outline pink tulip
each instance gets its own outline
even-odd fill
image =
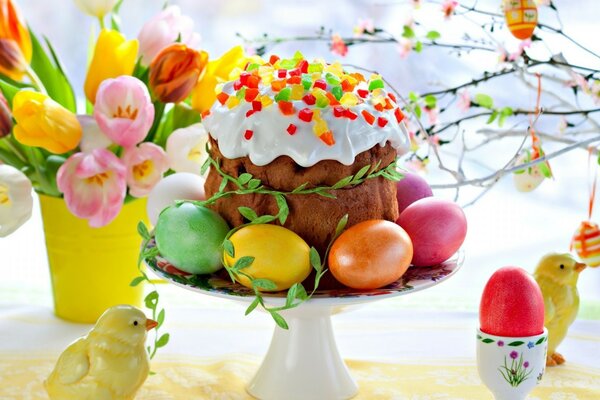
[[[64,193],[65,202],[69,210],[77,217],[87,219],[91,227],[102,227],[111,222],[120,213],[126,193],[126,168],[122,161],[111,152],[102,148],[93,150],[89,153],[77,153],[68,158],[58,171],[57,182],[59,190]]]
[[[127,171],[126,176],[126,180],[129,187],[129,193],[135,197],[143,197],[147,195],[162,178],[163,174],[169,169],[169,163],[167,155],[162,148],[152,143],[146,142],[137,147],[127,149],[123,156],[123,162],[125,163]]]
[[[141,142],[146,136],[153,122],[154,110],[147,87],[139,79],[129,76],[121,76],[114,79],[106,79],[100,85],[96,97],[94,116],[100,128],[113,142],[126,148],[132,147]]]
[[[140,54],[142,55],[142,64],[149,65],[157,54],[163,49],[176,41],[180,36],[180,42],[191,48],[198,48],[200,40],[200,35],[194,32],[194,22],[190,17],[181,15],[181,9],[177,6],[173,5],[166,8],[144,24],[138,36]]]

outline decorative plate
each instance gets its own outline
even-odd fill
[[[363,302],[368,298],[376,297],[380,298],[396,296],[418,291],[431,287],[447,279],[458,271],[463,261],[463,254],[459,252],[449,260],[436,266],[420,267],[411,266],[399,280],[382,288],[371,290],[358,290],[350,288],[332,289],[320,289],[316,291],[310,301],[324,299],[340,299],[344,303],[358,303]],[[252,301],[254,297],[253,291],[237,283],[233,283],[226,271],[222,270],[214,274],[196,275],[187,273],[178,269],[159,255],[146,259],[147,266],[159,276],[179,286],[195,291],[214,296],[231,298],[241,301]],[[263,294],[265,298],[282,299],[286,298],[286,291]],[[156,246],[153,239],[146,245],[149,249]]]

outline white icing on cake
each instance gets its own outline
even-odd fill
[[[398,122],[394,114],[395,109],[376,110],[372,103],[370,92],[362,103],[347,107],[359,116],[353,120],[343,117],[335,117],[333,107],[319,108],[313,105],[308,105],[302,100],[291,101],[296,111],[294,115],[283,115],[276,102],[246,118],[247,111],[252,110],[252,104],[242,99],[239,105],[231,109],[217,101],[203,121],[205,128],[218,143],[220,152],[229,159],[247,156],[255,165],[264,166],[280,156],[289,156],[300,166],[309,167],[323,160],[334,160],[346,165],[351,165],[358,154],[377,145],[385,146],[388,142],[401,154],[407,152],[410,145],[407,131],[403,122]],[[325,120],[335,140],[335,144],[327,146],[313,131],[314,121],[306,122],[298,118],[298,112],[305,108],[320,110],[321,119]],[[265,95],[273,99],[276,94],[270,86],[260,83],[258,98]],[[371,126],[360,113],[365,109],[376,118],[375,122]],[[232,81],[223,85],[223,92],[235,96]],[[379,127],[377,117],[384,117],[388,121],[384,127]],[[366,82],[362,82],[354,88],[353,94],[360,89],[366,90]],[[287,131],[289,124],[293,124],[298,128],[292,136]],[[245,136],[247,130],[252,130],[252,135],[248,140]],[[386,96],[385,90],[381,89],[381,93]]]

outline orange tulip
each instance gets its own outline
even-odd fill
[[[155,98],[164,103],[175,103],[183,101],[188,97],[198,81],[206,66],[208,61],[208,54],[204,51],[197,51],[188,47],[183,44],[177,43],[167,47],[160,52],[150,64],[149,81],[149,85]]]
[[[14,42],[21,53],[19,59],[24,59],[28,64],[31,60],[32,54],[32,47],[30,34],[25,23],[18,10],[11,0],[0,0],[0,39],[10,40]],[[1,73],[15,80],[20,80],[23,75],[23,67],[12,69],[6,67],[4,63],[0,63],[0,73]]]

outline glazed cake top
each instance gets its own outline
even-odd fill
[[[204,115],[203,122],[208,132],[218,143],[221,152],[227,159],[248,156],[255,165],[262,166],[283,155],[289,156],[300,166],[309,167],[323,160],[335,160],[346,165],[352,165],[356,155],[377,145],[383,146],[388,142],[401,153],[408,151],[409,141],[403,122],[404,116],[393,93],[386,91],[381,76],[374,74],[367,80],[362,74],[345,72],[339,63],[329,64],[319,60],[310,63],[298,52],[290,59],[281,59],[272,55],[268,61],[254,57],[243,70],[233,71],[230,81],[217,86],[217,100],[208,114]]]

